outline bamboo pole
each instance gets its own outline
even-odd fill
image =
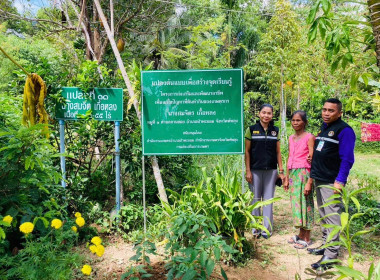
[[[28,72],[18,63],[9,55],[6,53],[2,47],[0,47],[1,53],[2,51],[4,55],[9,59],[24,72],[27,76],[31,76],[32,75]]]

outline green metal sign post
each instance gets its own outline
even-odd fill
[[[244,154],[243,133],[243,69],[221,69],[223,70],[147,71],[142,71],[142,127],[143,155],[206,154]]]
[[[90,115],[94,120],[109,121],[115,121],[115,150],[116,172],[116,208],[118,213],[121,205],[120,196],[120,150],[119,146],[120,132],[120,123],[123,119],[123,90],[120,88],[95,88],[87,92],[83,92],[80,88],[74,87],[62,87],[62,96],[65,102],[56,104],[56,118],[59,119],[60,129],[60,153],[65,154],[65,149],[64,140],[65,142],[64,130],[65,120],[79,120],[84,119],[80,116],[86,116]],[[61,158],[62,182],[62,186],[66,187],[66,181],[65,158],[62,154]]]

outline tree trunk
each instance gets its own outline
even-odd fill
[[[93,49],[95,54],[95,58],[94,59],[98,61],[102,58],[100,58],[101,48],[101,42],[100,33],[97,27],[95,26],[93,29],[92,35]],[[94,9],[93,12],[93,21],[97,22],[99,18],[98,19],[98,14],[96,11],[96,9]]]
[[[133,100],[133,104],[138,118],[141,125],[141,113],[139,109],[139,103],[135,95],[128,76],[125,69],[124,65],[119,52],[113,35],[111,31],[105,16],[98,0],[93,0],[101,20],[103,23],[107,36],[112,48],[120,70],[123,78],[127,87],[130,99]],[[169,202],[168,201],[161,174],[156,156],[151,157],[151,161],[154,173],[154,175],[157,185],[160,197],[161,200],[165,202]]]
[[[377,65],[380,70],[380,1],[378,0],[368,0],[367,2],[370,15],[372,29],[376,44],[375,50],[376,52]]]
[[[297,110],[300,110],[300,88],[298,85],[297,92]]]
[[[281,104],[280,108],[281,126],[281,141],[282,143],[286,143],[286,105],[284,96],[284,92],[283,73],[283,63],[281,66]]]

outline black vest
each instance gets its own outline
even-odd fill
[[[333,184],[339,172],[341,161],[339,154],[339,142],[338,135],[344,128],[350,126],[339,118],[338,120],[325,127],[322,125],[320,133],[317,135],[314,147],[314,152],[311,167],[311,178],[319,180],[325,182]]]
[[[273,125],[269,125],[266,133],[259,120],[255,125],[250,126],[251,138],[250,164],[250,168],[254,170],[264,170],[277,169],[277,145],[279,129]]]

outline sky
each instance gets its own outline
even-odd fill
[[[14,4],[13,4],[17,9],[20,14],[24,14],[26,12],[31,12],[34,16],[40,8],[50,6],[49,0],[14,0]]]

